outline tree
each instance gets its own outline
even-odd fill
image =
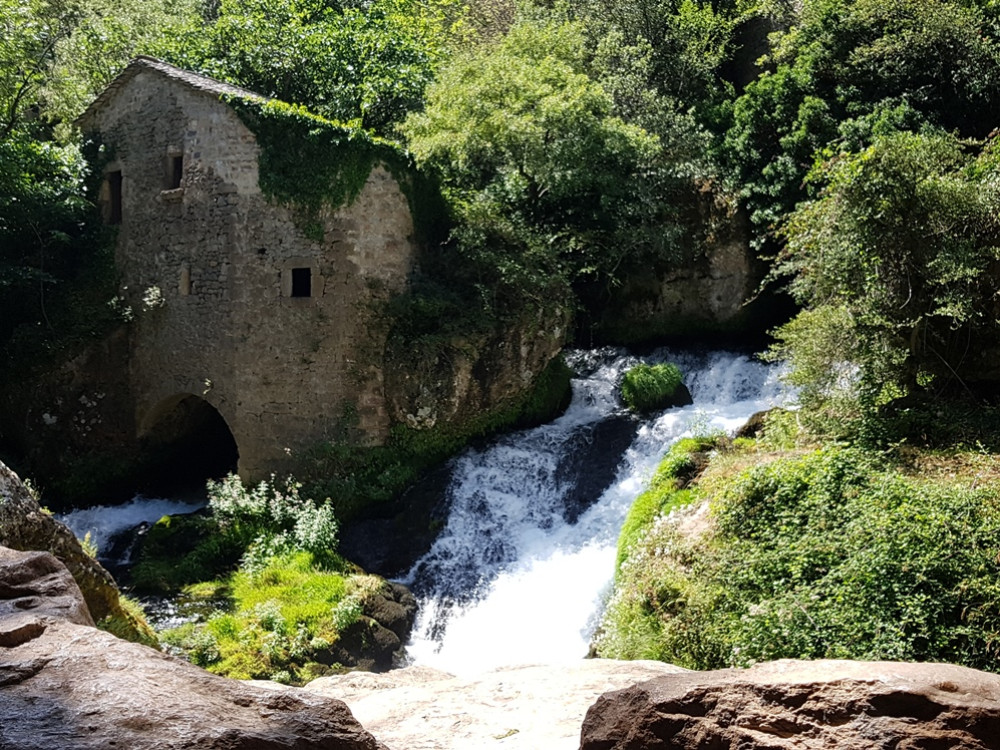
[[[67,19],[42,0],[0,0],[0,141],[8,138],[16,128],[20,127],[36,105],[39,92],[45,81],[54,59],[57,45],[69,32]]]
[[[658,139],[613,115],[611,97],[586,74],[585,49],[579,25],[555,21],[521,21],[499,42],[453,59],[428,91],[426,111],[410,115],[402,129],[418,162],[439,174],[455,215],[454,239],[478,272],[482,287],[498,298],[548,300],[581,276],[613,273],[620,264],[642,252],[670,252],[670,205],[664,198],[672,179],[658,163]]]
[[[222,0],[216,17],[206,29],[191,33],[168,55],[174,62],[291,103],[300,104],[327,118],[391,135],[393,125],[422,104],[424,91],[443,52],[442,41],[446,33],[447,16],[442,10],[448,3],[428,4],[407,0],[380,0],[364,5],[306,0]]]
[[[77,147],[40,142],[18,129],[0,141],[0,343],[5,342],[17,325],[24,323],[48,324],[47,309],[49,290],[75,275],[92,249],[96,224],[91,206],[85,198],[84,179],[87,173],[86,164]]]
[[[857,389],[869,406],[919,389],[928,383],[943,384],[967,376],[972,355],[987,337],[995,339],[998,314],[997,281],[1000,276],[1000,154],[993,143],[974,159],[964,152],[962,143],[950,134],[915,134],[903,132],[877,137],[871,146],[857,154],[842,154],[818,168],[815,178],[825,184],[817,199],[801,204],[782,227],[787,246],[777,272],[792,275],[791,292],[809,310],[781,332],[783,352],[804,372],[819,350],[857,369]],[[815,371],[830,381],[833,363]],[[829,346],[834,339],[852,342],[848,348]],[[804,380],[816,382],[815,373]]]
[[[876,137],[895,131],[939,127],[969,137],[985,137],[1000,121],[1000,43],[994,16],[973,3],[956,0],[805,0],[798,22],[781,38],[771,58],[775,69],[749,85],[734,107],[734,122],[726,136],[725,152],[734,185],[744,194],[759,230],[775,229],[782,216],[807,196],[803,182],[819,151],[830,145],[831,151],[864,149]]]

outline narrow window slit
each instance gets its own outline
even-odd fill
[[[311,268],[307,267],[291,268],[291,297],[311,297]]]

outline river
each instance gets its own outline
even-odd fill
[[[585,657],[611,585],[618,534],[629,508],[672,443],[685,436],[737,429],[754,413],[785,401],[775,370],[745,354],[722,351],[696,352],[661,349],[640,358],[621,349],[570,352],[567,359],[574,371],[572,403],[561,417],[538,428],[501,435],[482,448],[467,450],[451,462],[447,521],[432,549],[417,562],[402,580],[418,595],[419,613],[408,653],[409,661],[465,676],[514,664],[567,662]],[[141,523],[152,523],[165,514],[192,512],[201,506],[197,502],[138,497],[126,505],[73,511],[61,518],[81,539],[89,530],[103,560],[110,568],[127,562],[128,546],[113,545],[116,535]],[[616,394],[623,372],[640,361],[652,363],[671,361],[679,366],[695,403],[640,419],[625,412]]]

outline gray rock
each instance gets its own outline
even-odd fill
[[[872,748],[994,750],[1000,746],[1000,676],[954,665],[822,660],[813,662],[785,660],[758,665],[746,670],[732,669],[665,676],[602,696],[589,710],[583,725],[580,750],[654,750],[677,749],[750,750],[816,749],[868,750]]]
[[[344,703],[291,688],[275,690],[222,678],[147,647],[121,640],[81,622],[89,620],[81,595],[65,568],[49,554],[22,553],[0,548],[0,747],[4,750],[105,750],[112,748],[139,750],[207,749],[216,750],[386,750],[360,726]]]
[[[118,589],[109,573],[95,560],[88,556],[72,532],[65,526],[44,512],[12,470],[0,462],[0,544],[15,550],[50,552],[66,566],[82,592],[91,616],[98,622],[110,616],[122,616]]]
[[[10,621],[30,616],[32,620],[45,616],[58,618],[79,624],[93,626],[93,621],[80,590],[66,567],[52,555],[46,552],[20,552],[0,546],[0,626],[7,627]],[[9,645],[0,640],[0,645]]]

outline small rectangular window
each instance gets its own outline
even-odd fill
[[[291,268],[291,297],[311,297],[311,268],[307,267]]]
[[[167,165],[166,184],[166,190],[172,190],[180,187],[183,174],[183,155],[172,155],[168,157]]]
[[[120,224],[122,221],[122,173],[120,170],[112,171],[107,174],[108,200],[107,220],[109,224]]]

